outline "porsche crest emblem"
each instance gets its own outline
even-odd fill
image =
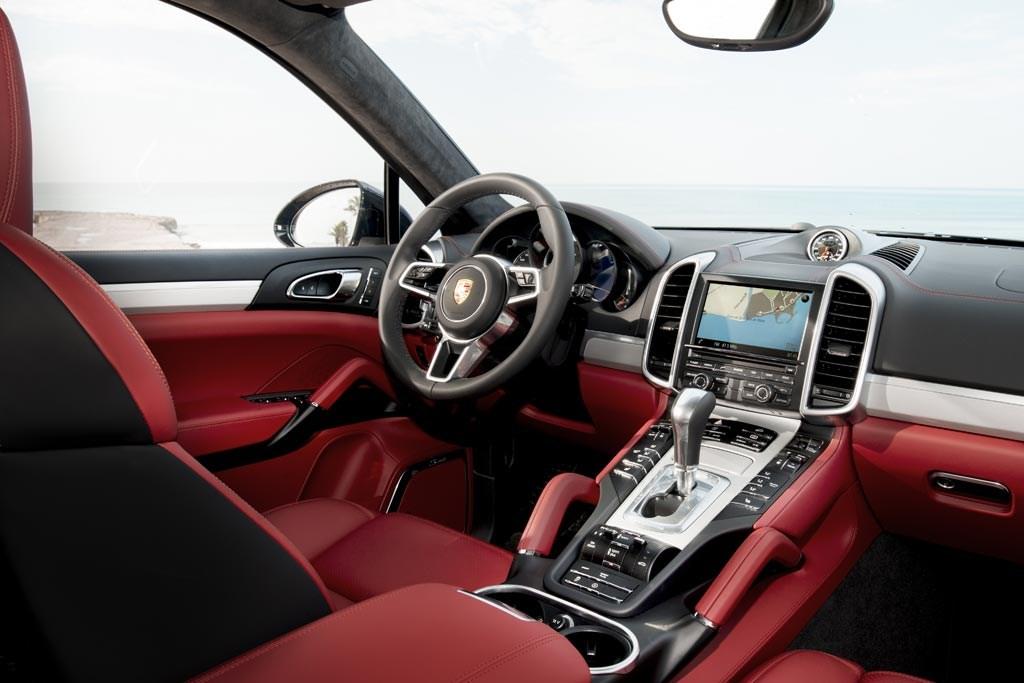
[[[453,293],[454,302],[458,305],[462,305],[469,297],[472,291],[474,284],[473,280],[468,278],[462,278],[456,281]]]

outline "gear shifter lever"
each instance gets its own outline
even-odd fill
[[[674,466],[679,496],[685,499],[695,487],[700,455],[702,437],[708,420],[716,404],[714,393],[694,388],[686,388],[679,393],[672,406],[670,412],[674,441]]]

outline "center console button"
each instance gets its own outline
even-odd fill
[[[548,625],[556,631],[561,631],[575,626],[575,622],[571,615],[561,613],[549,618]]]
[[[744,493],[741,493],[735,497],[733,502],[747,506],[753,512],[759,511],[763,508],[767,501],[766,497]]]
[[[767,384],[758,384],[753,391],[755,400],[761,403],[768,403],[774,398],[775,394],[774,388]]]

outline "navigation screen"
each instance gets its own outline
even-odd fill
[[[696,344],[707,347],[767,354],[792,359],[798,357],[811,304],[812,294],[805,292],[717,283],[710,283],[697,333]]]

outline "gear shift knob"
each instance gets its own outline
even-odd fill
[[[714,393],[694,388],[686,388],[679,392],[670,410],[674,441],[674,465],[679,495],[685,498],[696,485],[696,478],[699,462],[702,436],[708,420],[716,404]]]

